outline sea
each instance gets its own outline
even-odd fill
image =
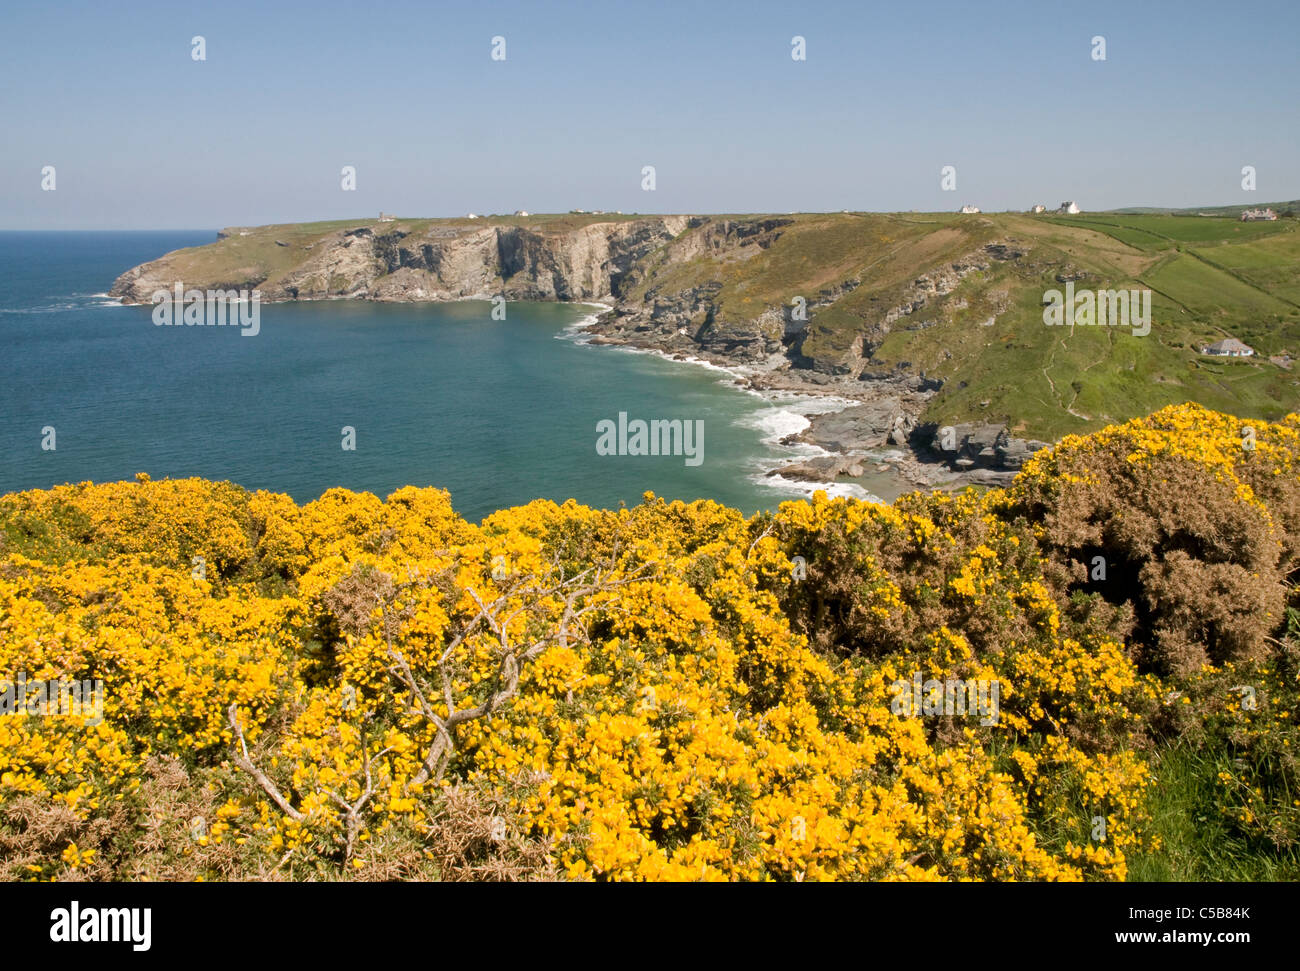
[[[638,504],[647,491],[671,499],[711,499],[751,514],[809,494],[815,489],[888,502],[910,487],[893,471],[873,471],[853,482],[814,486],[767,475],[787,463],[826,453],[811,445],[780,445],[780,439],[807,426],[810,415],[848,405],[843,399],[761,394],[739,387],[734,373],[714,366],[588,343],[580,328],[600,308],[576,304],[509,302],[501,321],[487,300],[424,304],[337,300],[261,305],[258,334],[245,334],[236,326],[158,326],[149,306],[123,306],[106,295],[118,274],[172,250],[213,242],[215,230],[138,232],[0,232],[0,494],[86,481],[199,476],[282,493],[307,503],[334,486],[386,496],[405,484],[449,489],[456,511],[475,522],[495,510],[543,498],[607,508]],[[681,420],[704,433],[688,454],[637,455],[635,446],[598,449],[599,430],[619,426],[640,422]]]

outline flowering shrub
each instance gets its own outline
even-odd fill
[[[466,523],[441,490],[404,488],[384,500],[338,488],[301,507],[287,497],[198,480],[77,485],[0,497],[0,678],[102,680],[103,719],[19,713],[0,717],[0,866],[8,878],[55,879],[452,879],[747,880],[1124,879],[1132,853],[1155,847],[1147,815],[1153,742],[1196,714],[1168,711],[1171,670],[1147,663],[1147,650],[1264,661],[1261,643],[1278,633],[1296,548],[1295,422],[1257,426],[1255,455],[1243,458],[1228,448],[1237,420],[1198,410],[1176,410],[1062,445],[1033,461],[1007,493],[908,496],[889,506],[818,496],[751,519],[713,502],[645,501],[619,512],[541,501]],[[998,685],[998,716],[899,714],[898,685],[915,679]],[[1255,597],[1265,613],[1254,629],[1233,602],[1193,628],[1173,588],[1205,567],[1224,589]],[[1196,502],[1228,504],[1220,518],[1198,510],[1190,527],[1164,514],[1153,492],[1160,476],[1204,466]],[[1254,796],[1225,788],[1224,805],[1291,839],[1294,815],[1267,809],[1294,778],[1285,767]],[[1082,590],[1073,563],[1095,547],[1150,587]],[[1277,765],[1282,713],[1241,726],[1210,705],[1202,728],[1213,735],[1224,717],[1259,740],[1260,765]],[[1107,498],[1103,477],[1119,470],[1127,504]],[[1114,619],[1132,619],[1134,642]]]
[[[997,513],[1032,524],[1041,546],[1068,578],[1062,586],[1135,606],[1138,624],[1133,632],[1144,667],[1164,673],[1191,674],[1207,663],[1263,659],[1270,650],[1268,638],[1280,628],[1289,591],[1294,592],[1300,559],[1300,416],[1290,415],[1281,423],[1249,422],[1186,403],[1085,437],[1069,436],[1051,450],[1030,459]],[[1105,581],[1091,582],[1090,565],[1102,557]]]

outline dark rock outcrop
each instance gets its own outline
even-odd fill
[[[1011,437],[1006,424],[973,423],[961,423],[947,426],[928,426],[918,431],[928,442],[929,451],[955,469],[966,470],[977,468],[1013,471],[1018,470],[1033,453],[1049,445],[1044,442]]]

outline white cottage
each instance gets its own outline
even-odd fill
[[[1213,356],[1238,357],[1248,357],[1254,355],[1254,350],[1244,343],[1234,338],[1227,338],[1201,348],[1202,354]]]

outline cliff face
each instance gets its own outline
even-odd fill
[[[725,363],[763,364],[783,362],[800,324],[791,327],[790,309],[777,301],[756,306],[731,307],[723,297],[728,273],[747,266],[756,270],[755,259],[763,256],[795,222],[794,218],[778,217],[722,218],[692,217],[685,227],[691,231],[679,236],[632,270],[615,314],[608,315],[592,328],[598,342],[635,344],[671,353],[697,354]]]
[[[615,307],[590,328],[593,342],[629,345],[755,369],[754,388],[826,392],[870,403],[811,428],[806,439],[847,454],[887,445],[910,445],[929,456],[929,435],[919,438],[922,411],[944,382],[903,364],[873,359],[882,341],[914,319],[931,315],[965,278],[1024,255],[971,230],[841,214],[824,216],[671,216],[609,219],[586,214],[559,216],[446,220],[400,220],[225,229],[213,244],[168,254],[119,276],[110,293],[128,303],[148,304],[159,289],[258,290],[264,302],[344,298],[399,302],[446,301],[502,295],[508,300],[607,301]],[[974,449],[970,464],[1005,466],[993,451]]]
[[[116,280],[109,294],[128,303],[149,303],[154,291],[172,288],[177,281],[196,289],[259,289],[263,302],[344,297],[396,301],[438,301],[497,295],[520,300],[597,300],[619,296],[622,281],[640,260],[684,230],[687,218],[670,216],[592,224],[559,230],[513,225],[432,224],[415,228],[382,224],[338,229],[309,236],[284,232],[292,241],[275,238],[277,226],[255,231],[225,229],[211,247],[178,251],[128,271]]]
[[[601,326],[599,339],[615,342],[645,341],[666,350],[697,352],[733,361],[757,362],[784,353],[801,324],[791,325],[789,309],[771,305],[737,311],[718,306],[722,281],[706,278],[693,285],[680,286],[676,277],[694,267],[742,265],[768,250],[795,221],[784,217],[727,218],[668,216],[563,226],[472,223],[464,220],[377,223],[311,231],[312,227],[269,227],[223,230],[211,246],[177,251],[120,275],[109,293],[127,303],[149,304],[154,293],[180,282],[188,289],[259,289],[263,302],[349,298],[389,301],[442,301],[503,295],[509,300],[608,300],[619,305],[618,315]]]

